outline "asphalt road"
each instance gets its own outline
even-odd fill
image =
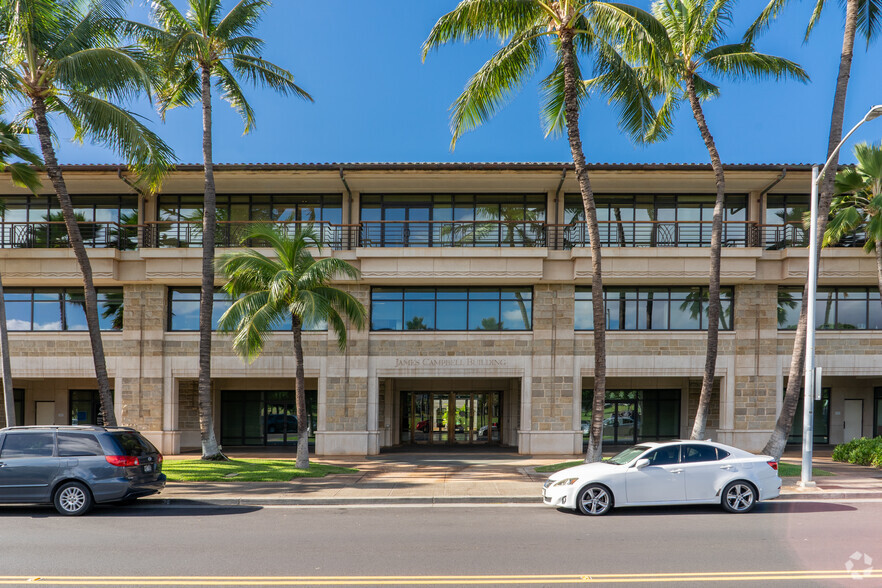
[[[541,506],[321,508],[287,507],[250,508],[102,507],[83,518],[63,518],[48,508],[0,507],[0,584],[53,585],[248,585],[416,585],[544,585],[623,581],[646,585],[704,586],[712,579],[715,586],[882,586],[882,502],[780,502],[764,503],[748,515],[729,515],[715,508],[622,509],[602,518],[589,518]],[[855,552],[875,558],[878,570],[859,583],[846,573],[846,563]],[[855,573],[869,567],[862,556],[852,564]]]

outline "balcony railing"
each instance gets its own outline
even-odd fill
[[[311,225],[319,234],[324,245],[333,249],[350,249],[361,247],[544,247],[561,250],[590,246],[586,222],[558,225],[533,221],[365,221],[359,224],[339,225],[326,222],[284,221],[269,223],[258,221],[218,221],[215,245],[219,247],[239,247],[247,234],[257,225],[272,224],[291,236],[301,227]],[[195,221],[152,221],[140,226],[107,222],[78,222],[85,247],[130,250],[141,248],[197,248],[202,246],[202,223]],[[712,221],[599,221],[601,247],[710,247]],[[723,226],[722,247],[761,247],[767,249],[800,248],[808,245],[808,233],[800,223],[765,225],[740,221],[726,221]],[[0,248],[66,248],[70,246],[64,221],[38,222],[0,222]],[[865,244],[865,236],[855,233],[838,243],[838,247],[859,247]],[[256,242],[244,242],[248,246],[261,246]]]
[[[545,222],[527,221],[363,221],[361,225],[359,246],[364,247],[544,247],[546,243],[546,226]]]
[[[63,221],[44,221],[40,222],[0,222],[0,248],[69,248],[70,243],[66,226]],[[116,222],[79,222],[78,226],[85,246],[89,248],[113,248],[123,250],[133,250],[138,248],[141,226],[115,223]]]

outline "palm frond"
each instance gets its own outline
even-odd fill
[[[261,58],[241,53],[232,54],[232,65],[235,72],[256,86],[260,84],[270,88],[284,96],[292,95],[308,101],[313,102],[313,98],[304,90],[294,83],[294,78],[291,72]]]
[[[808,74],[795,62],[779,57],[755,52],[751,46],[743,43],[716,47],[703,55],[706,66],[719,75],[735,80],[772,78],[776,79],[789,78],[805,83],[810,80]]]
[[[240,0],[217,25],[213,32],[213,37],[224,40],[243,35],[250,35],[255,29],[263,13],[272,3],[268,0]]]
[[[776,19],[778,15],[788,2],[790,0],[770,0],[757,18],[748,28],[743,37],[744,42],[752,43],[761,33],[768,29],[772,21]]]
[[[244,95],[236,79],[223,63],[220,62],[214,65],[213,72],[217,79],[217,84],[222,92],[221,98],[226,101],[238,112],[244,123],[244,134],[248,133],[255,127],[255,119],[253,110]]]
[[[151,81],[147,71],[139,61],[145,59],[145,55],[138,55],[136,50],[126,50],[116,47],[101,47],[86,49],[73,53],[55,61],[55,82],[62,87],[75,88],[87,93],[97,93],[115,100],[128,101],[142,94],[150,95],[151,90]]]

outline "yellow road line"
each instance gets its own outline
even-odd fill
[[[112,585],[172,586],[341,586],[374,585],[380,586],[434,584],[486,585],[503,583],[512,584],[580,584],[599,583],[708,582],[722,581],[737,582],[849,579],[853,577],[852,573],[845,570],[798,571],[693,572],[681,572],[617,574],[480,575],[376,576],[128,576],[0,576],[0,585],[31,584],[95,586]],[[882,579],[882,570],[875,570],[866,574],[859,572],[860,577],[868,579]]]

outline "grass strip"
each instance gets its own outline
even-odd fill
[[[164,460],[162,467],[162,471],[170,481],[177,482],[283,482],[302,477],[323,477],[330,474],[342,474],[357,473],[357,469],[347,468],[311,462],[309,469],[296,469],[294,460],[237,459],[224,462],[193,460]]]

